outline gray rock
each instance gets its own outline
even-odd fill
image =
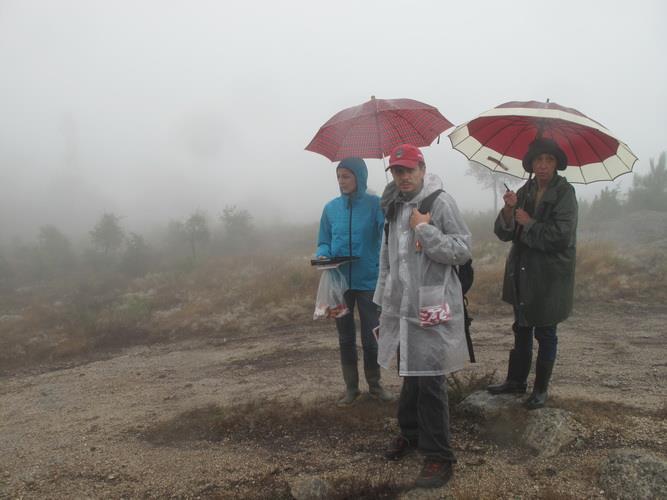
[[[332,493],[332,487],[328,482],[318,477],[311,477],[309,478],[298,478],[290,482],[290,494],[297,500],[313,500],[329,498]]]
[[[514,413],[517,409],[521,408],[522,398],[517,395],[504,394],[498,395],[493,395],[486,390],[474,392],[457,405],[460,410],[467,415],[485,420],[495,419],[504,416],[509,416]]]
[[[530,411],[526,410],[523,406],[524,395],[492,395],[486,391],[479,391],[472,394],[459,404],[459,410],[469,416],[478,418],[484,427],[484,431],[494,440],[510,443],[520,441],[533,450],[540,456],[547,457],[555,455],[564,447],[586,434],[586,430],[565,410],[554,408],[546,408]]]
[[[5,315],[0,315],[0,323],[7,323],[18,322],[23,320],[23,316],[18,314],[3,314]]]
[[[667,461],[657,455],[643,450],[627,449],[621,449],[610,452],[607,458],[601,465],[599,483],[609,497],[616,499],[648,499],[667,498]]]
[[[556,408],[543,408],[528,412],[525,428],[523,432],[522,439],[527,446],[538,453],[542,457],[548,457],[556,455],[562,448],[570,444],[583,434],[585,430],[567,411]]]

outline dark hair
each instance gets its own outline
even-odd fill
[[[538,138],[531,142],[527,152],[523,158],[522,163],[523,167],[526,172],[532,173],[532,161],[539,155],[545,153],[552,155],[556,158],[558,170],[565,170],[567,166],[568,160],[566,154],[554,140],[546,138]]]

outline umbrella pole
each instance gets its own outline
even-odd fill
[[[381,135],[379,125],[379,121],[378,117],[379,111],[379,106],[377,100],[373,94],[370,99],[375,103],[375,112],[374,116],[377,133],[378,139],[378,148],[380,151],[381,157],[383,161],[384,172],[385,174],[385,180],[388,185],[389,182],[388,175],[386,169],[386,163],[384,154],[382,148]]]
[[[526,184],[527,189],[526,191],[526,195],[523,200],[521,206],[518,208],[525,209],[526,204],[530,195],[530,191],[533,174],[534,173],[530,171],[528,180]]]

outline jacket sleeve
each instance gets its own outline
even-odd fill
[[[389,263],[388,246],[383,239],[380,250],[380,256],[378,280],[375,289],[373,300],[374,303],[380,306],[382,305],[382,298],[384,294],[384,290],[388,272],[389,274]]]
[[[546,252],[556,252],[564,250],[570,245],[575,234],[576,228],[578,207],[574,189],[569,183],[564,191],[558,198],[547,221],[535,221],[524,229],[521,234],[521,241],[529,247]]]
[[[331,257],[331,224],[327,216],[326,207],[323,210],[320,222],[317,248],[316,253],[316,257]]]
[[[513,238],[515,230],[515,223],[513,218],[512,223],[509,225],[506,224],[501,209],[495,221],[494,226],[494,232],[498,238],[502,241],[511,241]]]
[[[513,216],[512,219],[511,224],[507,225],[502,215],[502,207],[495,221],[494,226],[494,232],[501,241],[509,241],[513,240],[516,230],[516,223]],[[523,207],[526,201],[525,200],[529,187],[529,183],[527,182],[517,190],[517,207]]]
[[[415,234],[425,253],[431,260],[444,264],[453,265],[462,265],[472,257],[471,248],[471,235],[453,199],[448,194],[444,193],[437,198],[431,213],[431,223],[421,225],[415,228]]]
[[[375,224],[376,222],[376,229],[380,239],[380,251],[379,260],[378,279],[375,288],[373,302],[381,306],[385,283],[386,283],[386,276],[389,271],[389,264],[386,240],[384,232],[385,222],[384,212],[381,207],[379,198],[378,203]]]
[[[381,208],[378,199],[378,204],[376,212],[376,225],[378,233],[383,243],[385,238],[384,235],[384,231],[385,219],[383,211]]]

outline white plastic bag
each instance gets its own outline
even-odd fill
[[[320,280],[317,293],[315,309],[313,319],[340,318],[350,312],[344,299],[344,294],[348,287],[347,281],[344,276],[338,268],[321,270],[322,274]]]
[[[421,327],[428,327],[437,325],[451,320],[452,316],[449,304],[444,300],[445,290],[444,286],[424,286],[419,288],[419,318]]]

